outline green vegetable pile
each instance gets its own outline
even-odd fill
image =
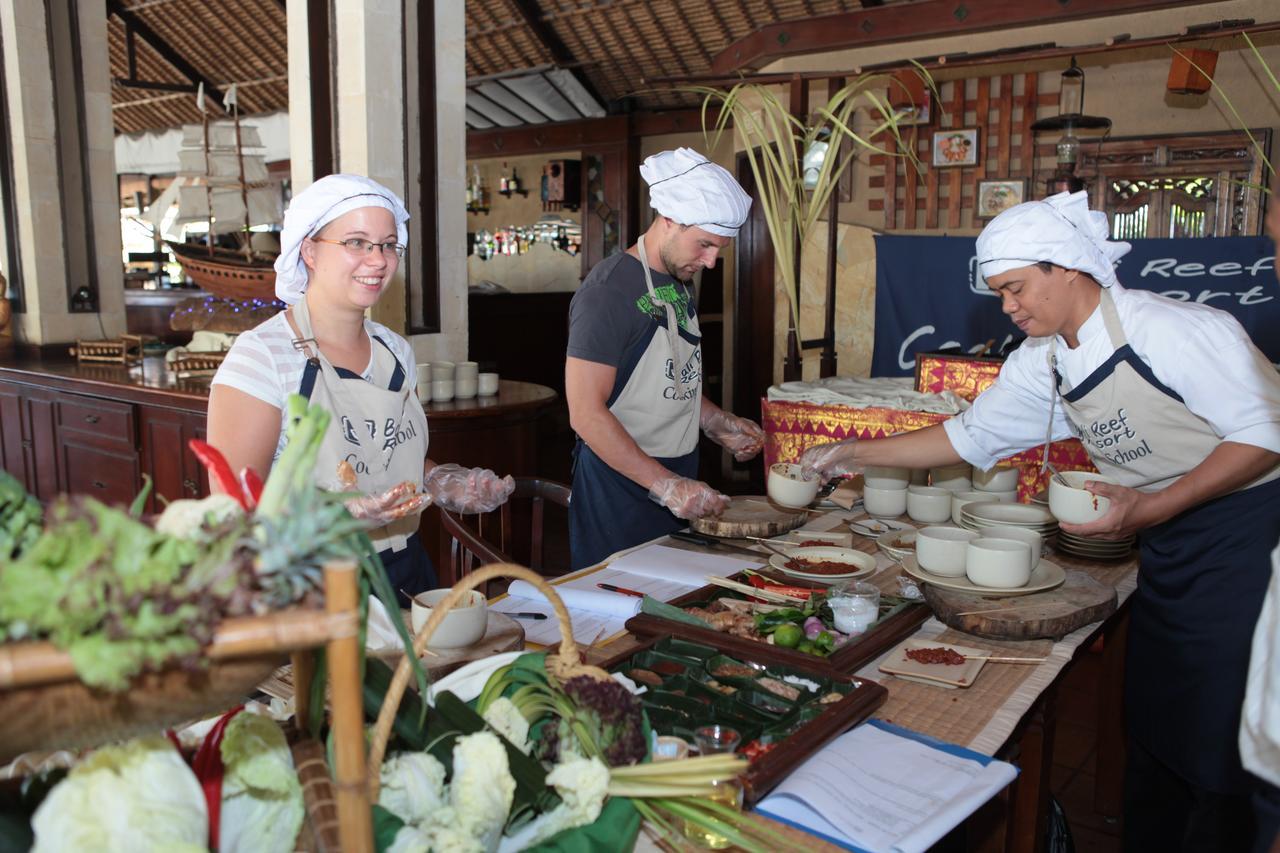
[[[27,494],[21,483],[4,471],[0,471],[0,560],[9,560],[31,545],[39,535],[42,523],[42,512],[39,502],[32,496]]]
[[[69,652],[82,681],[93,686],[122,691],[133,675],[177,662],[194,667],[222,618],[264,613],[296,603],[315,604],[322,592],[323,564],[336,559],[357,559],[361,565],[362,603],[372,590],[390,610],[396,599],[362,523],[348,514],[341,495],[324,493],[312,484],[315,461],[329,423],[329,413],[294,394],[288,404],[287,442],[250,514],[224,495],[170,504],[154,529],[139,518],[150,483],[127,512],[83,496],[55,499],[35,536],[24,526],[21,551],[0,574],[0,641],[46,638]],[[12,496],[13,483],[0,480],[2,518],[30,517],[32,498]],[[405,647],[412,643],[405,628],[396,620]],[[425,674],[417,667],[419,689],[425,689]]]

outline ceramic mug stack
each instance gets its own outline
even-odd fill
[[[429,402],[433,399],[432,394],[432,384],[431,369],[432,365],[429,363],[419,363],[416,367],[417,372],[416,381],[416,391],[420,402],[425,403]]]
[[[865,509],[869,516],[889,518],[899,516],[907,511],[908,490],[911,474],[909,469],[901,467],[884,467],[872,466],[865,469],[863,496]]]
[[[457,363],[455,370],[455,396],[460,399],[468,399],[473,398],[477,395],[478,387],[479,366],[477,362],[471,361]]]
[[[432,401],[451,401],[455,395],[455,364],[449,360],[431,363],[432,391]]]
[[[1015,467],[997,467],[984,471],[975,466],[972,470],[972,491],[988,493],[987,500],[994,500],[1010,503],[1016,502],[1019,477],[1019,469]]]

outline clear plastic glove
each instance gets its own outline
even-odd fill
[[[854,460],[858,438],[850,438],[843,441],[809,448],[802,455],[799,462],[804,479],[820,477],[824,482],[838,476],[848,476],[863,471],[864,466]]]
[[[717,409],[702,418],[701,427],[712,440],[732,453],[737,461],[745,461],[757,455],[764,446],[765,434],[761,427],[752,421]]]
[[[679,518],[688,520],[702,517],[719,515],[728,505],[730,500],[727,496],[717,492],[704,482],[673,475],[667,478],[656,481],[649,490],[650,497],[667,508]]]
[[[410,481],[405,481],[380,494],[366,495],[356,495],[345,500],[345,506],[354,518],[364,521],[371,527],[378,527],[419,512],[431,503],[431,498],[424,494],[418,493],[416,485]]]
[[[466,468],[456,464],[450,463],[435,466],[425,477],[424,490],[438,506],[448,511],[469,514],[490,512],[505,503],[514,490],[515,484],[512,476],[500,477],[491,470],[480,468]]]

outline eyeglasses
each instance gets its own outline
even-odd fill
[[[403,257],[406,250],[406,246],[393,242],[377,243],[358,238],[352,238],[345,240],[334,240],[318,238],[310,238],[315,242],[326,243],[344,246],[351,255],[370,255],[376,247],[385,256],[389,251],[398,258]]]

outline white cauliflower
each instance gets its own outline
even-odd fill
[[[502,838],[497,853],[511,853],[542,843],[562,831],[594,822],[599,816],[606,798],[610,779],[609,768],[596,758],[584,758],[576,756],[562,756],[562,760],[546,777],[547,783],[554,786],[562,801],[556,808],[543,814],[521,828],[515,835]]]
[[[204,527],[206,522],[211,528],[229,519],[243,514],[243,510],[237,501],[229,495],[219,493],[200,500],[184,499],[170,502],[156,521],[155,528],[159,532],[179,538],[201,541],[204,537]]]
[[[528,739],[529,723],[513,702],[505,697],[500,697],[489,705],[483,715],[484,721],[523,753],[528,755],[532,746]]]
[[[465,833],[478,840],[485,850],[495,849],[507,820],[514,797],[515,783],[510,773],[506,748],[498,737],[486,730],[459,738],[453,749],[453,777],[450,784],[449,799],[458,817],[457,826]]]
[[[381,768],[381,784],[378,803],[408,824],[418,824],[428,821],[445,803],[445,769],[441,763],[427,752],[397,754],[386,761]]]
[[[430,823],[417,826],[407,825],[401,828],[386,853],[485,853],[485,849],[478,840],[469,835],[457,826],[452,808],[444,807],[439,816],[432,819]]]

